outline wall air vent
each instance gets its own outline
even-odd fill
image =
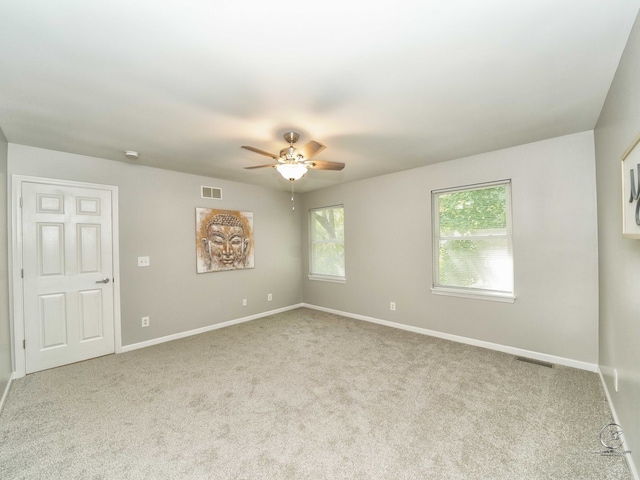
[[[220,188],[207,186],[201,186],[201,197],[203,198],[214,199],[222,199],[222,193]]]
[[[548,362],[543,361],[525,357],[516,357],[516,360],[527,363],[529,363],[541,366],[548,368],[553,368],[553,364]]]

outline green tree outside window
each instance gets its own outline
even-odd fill
[[[344,206],[334,206],[310,210],[311,259],[310,274],[335,277],[345,277],[344,224]]]
[[[509,195],[510,183],[475,187],[435,193],[433,197],[436,209],[433,213],[437,215],[434,231],[434,244],[437,248],[437,254],[433,257],[437,262],[434,286],[452,287],[509,292],[513,292],[513,275],[510,228]]]

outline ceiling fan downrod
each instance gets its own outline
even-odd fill
[[[300,137],[299,133],[292,131],[290,131],[283,134],[283,138],[290,144],[290,146],[281,150],[280,153],[280,158],[283,162],[287,163],[291,163],[302,162],[304,158],[302,154],[296,152],[296,148],[292,145],[297,142]]]

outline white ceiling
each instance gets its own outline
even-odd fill
[[[344,171],[312,171],[295,185],[300,192],[594,128],[640,4],[640,0],[366,0],[324,0],[317,2],[282,0],[0,0],[0,127],[10,142],[128,162],[123,150],[139,150],[141,164],[283,189],[290,187],[273,169],[243,170],[248,166],[268,163],[270,159],[239,148],[246,144],[276,153],[286,145],[280,135],[292,128],[302,134],[299,145],[313,138],[329,147],[316,159],[346,163]]]

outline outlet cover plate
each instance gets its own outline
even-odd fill
[[[146,256],[142,256],[144,257],[138,257],[138,266],[141,267],[146,267],[150,265],[150,257]]]

